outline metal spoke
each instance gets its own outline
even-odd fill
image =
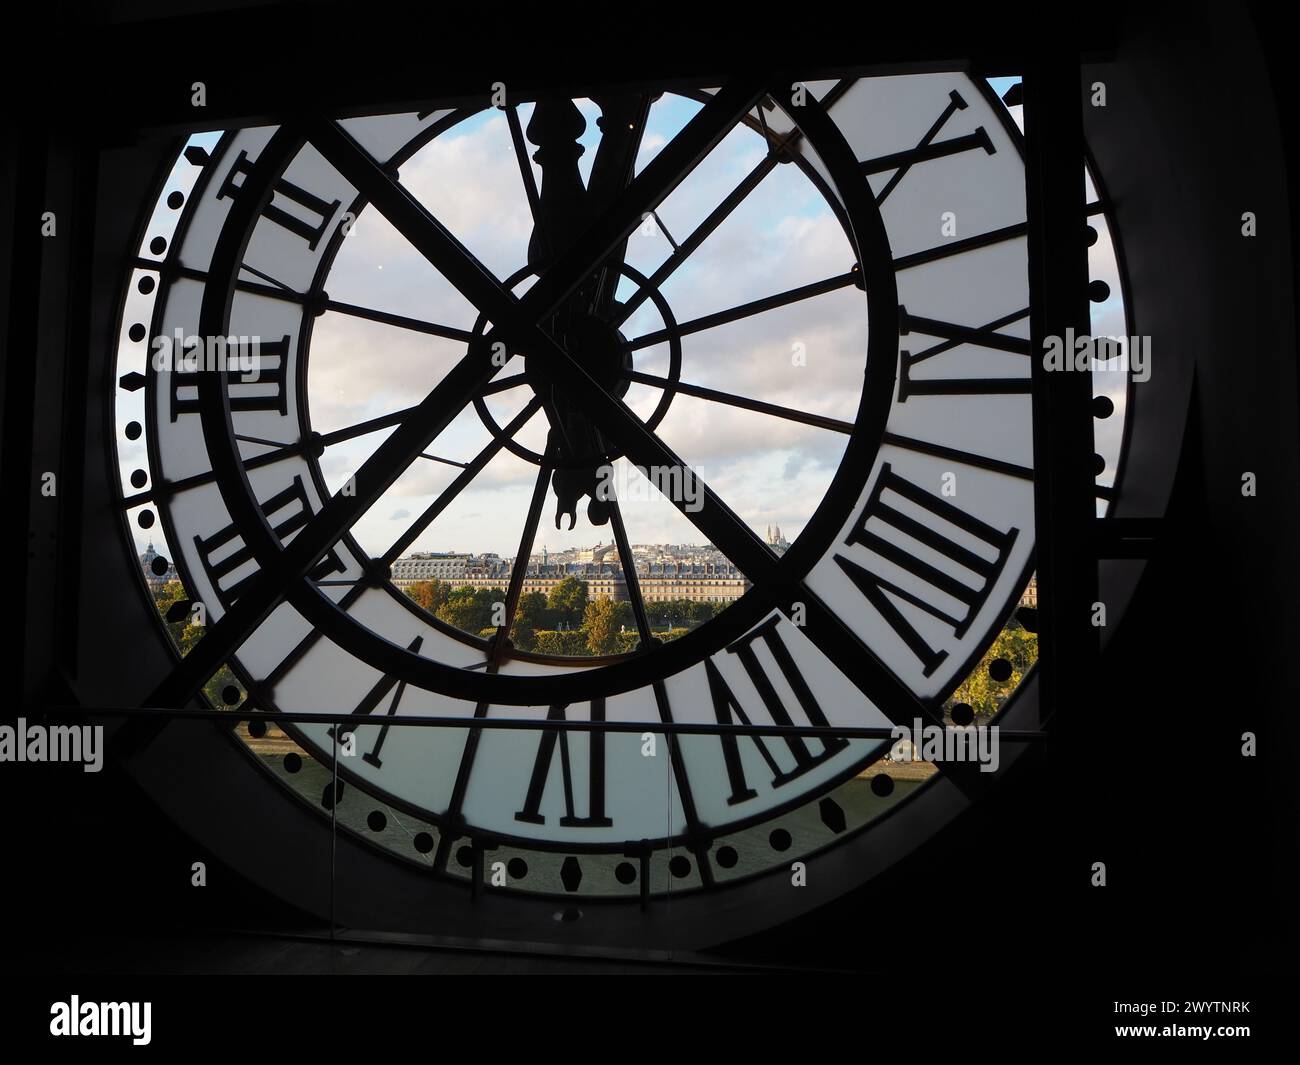
[[[318,443],[326,447],[400,424],[417,411],[418,407],[408,407],[341,429],[320,435]],[[479,395],[487,395],[504,389],[488,387],[481,391]],[[518,375],[517,379],[512,379],[511,387],[524,382],[523,375]]]
[[[327,447],[386,428],[400,424],[415,411],[416,407],[409,407],[397,411],[321,435],[320,442]]]
[[[123,507],[128,509],[174,496],[184,491],[211,483],[217,478],[215,471],[187,476],[175,481],[169,481],[155,484],[147,490],[124,497],[122,503]],[[243,468],[247,470],[255,469],[300,456],[303,451],[302,445],[291,445],[279,450],[265,453],[243,461]]]
[[[852,423],[757,400],[709,388],[632,370],[628,376],[631,381],[661,388],[669,388],[684,394],[846,434],[851,434],[855,428]]]
[[[601,95],[594,98],[603,113],[599,123],[602,133],[588,186],[587,196],[594,212],[600,212],[625,188],[632,179],[652,101],[650,94],[628,95]],[[594,313],[603,317],[612,309],[626,254],[627,240],[626,235],[606,259],[601,269],[593,302]]]
[[[621,326],[641,305],[652,290],[660,288],[667,280],[749,195],[780,162],[781,158],[803,138],[802,130],[795,128],[782,139],[768,138],[769,152],[680,245],[674,245],[674,251],[651,276],[647,285],[634,294],[622,307],[613,322],[616,327]],[[851,87],[855,79],[843,79],[827,93],[822,105],[828,108]]]
[[[526,376],[521,373],[501,378],[493,381],[482,390],[480,394],[486,396],[500,393],[527,383]]]
[[[651,631],[635,565],[618,501],[612,497],[609,501],[611,524],[640,640],[640,649],[646,650],[657,642]]]
[[[457,476],[382,557],[383,564],[390,565],[404,554],[413,543],[505,446],[506,438],[514,436],[541,407],[541,402],[535,396],[501,431],[501,435],[486,445],[472,461],[465,465],[462,473]]]
[[[369,201],[400,234],[463,295],[479,310],[495,321],[492,311],[501,306],[501,283],[416,199],[372,158],[341,126],[329,121],[314,123],[310,131],[311,142],[332,166],[367,197]],[[508,305],[518,304],[513,297],[505,294]]]
[[[521,535],[519,547],[512,570],[506,598],[504,622],[498,629],[488,656],[491,663],[498,666],[507,656],[509,635],[518,605],[543,507],[545,503],[553,469],[549,462],[543,462],[539,468],[528,512]],[[548,458],[552,452],[548,447]]]
[[[769,155],[763,159],[717,207],[672,252],[650,277],[648,283],[631,296],[619,309],[613,320],[614,327],[619,327],[634,313],[649,296],[650,291],[661,287],[704,241],[748,196],[777,164],[776,156]]]
[[[450,459],[440,456],[430,454],[426,452],[421,452],[419,457],[438,463],[448,465],[462,469],[468,468],[468,464],[460,461]]]
[[[472,331],[366,307],[336,300],[328,299],[323,304],[325,310],[344,314],[424,334],[467,343],[473,340]]]
[[[474,334],[468,330],[332,299],[327,299],[319,304],[322,311],[331,311],[429,335],[465,342],[472,340]],[[311,298],[309,294],[298,292],[278,282],[271,284],[260,284],[240,279],[235,282],[235,288],[239,291],[268,298],[305,305]],[[177,276],[206,283],[210,277],[207,272],[191,267],[177,266]]]
[[[262,438],[241,434],[235,434],[235,438],[242,442],[250,443],[282,450],[290,448],[294,446],[281,441],[273,441]]]
[[[527,150],[516,104],[506,109],[506,115],[515,154],[534,225],[537,226],[540,216],[539,196],[536,179]]]
[[[678,324],[675,330],[660,330],[629,340],[629,349],[637,350],[665,342],[675,336],[680,337],[724,325],[774,309],[858,284],[860,276],[856,271],[851,270],[846,273],[798,287],[706,316]]]

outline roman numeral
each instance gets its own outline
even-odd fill
[[[233,522],[207,538],[193,537],[208,579],[217,589],[218,597],[227,610],[236,601],[256,575],[255,571],[243,577],[231,579],[234,572],[253,559],[253,553],[246,545]],[[261,506],[269,522],[281,515],[272,529],[282,542],[306,524],[312,512],[301,477],[295,475],[293,484],[270,498]],[[320,580],[328,573],[343,571],[344,566],[335,551],[331,550],[312,571],[312,579]],[[217,561],[214,556],[233,542],[240,545]]]
[[[289,338],[287,334],[278,341],[259,341],[255,370],[240,369],[248,356],[245,350],[252,342],[246,338],[226,348],[226,369],[214,371],[224,376],[232,412],[259,411],[275,412],[282,416],[287,414],[287,374]],[[170,420],[174,423],[181,414],[199,414],[200,408],[196,378],[201,370],[187,371],[173,369],[170,374],[171,393],[170,402]],[[184,357],[178,356],[178,367]],[[254,373],[256,380],[247,379]],[[268,386],[272,387],[270,392],[264,391]]]
[[[363,718],[371,714],[388,693],[397,687],[386,713],[386,717],[390,719],[395,715],[407,683],[390,676],[383,676],[361,700],[351,714],[353,718]],[[386,720],[380,727],[373,748],[362,755],[363,760],[377,768],[382,768],[381,752],[390,727],[390,722]],[[340,739],[355,728],[360,722],[330,727],[326,733],[332,737]],[[406,649],[412,652],[418,652],[422,644],[422,637],[417,635]]]
[[[1003,395],[1030,394],[1031,377],[975,378],[914,378],[911,371],[918,364],[965,343],[1027,357],[1031,357],[1030,340],[999,332],[1003,327],[1029,315],[1028,307],[979,327],[971,327],[909,314],[905,307],[899,306],[900,335],[909,335],[913,330],[931,336],[942,338],[938,343],[916,354],[900,349],[899,388],[899,401],[904,402],[912,395]]]
[[[577,815],[574,799],[574,783],[568,731],[544,730],[540,738],[537,752],[524,803],[524,808],[515,814],[516,821],[534,824],[545,824],[545,817],[539,812],[556,747],[560,749],[561,773],[566,814],[560,818],[560,825],[567,827],[612,827],[612,820],[605,816],[605,736],[602,730],[588,732],[588,816]],[[605,721],[605,704],[603,699],[594,699],[591,704],[591,721]],[[547,713],[548,720],[565,720],[565,705],[552,705]]]
[[[274,200],[263,210],[263,216],[305,240],[309,249],[313,250],[327,229],[331,218],[342,202],[338,200],[328,202],[282,177],[273,187],[274,195],[284,197],[311,217],[307,220],[274,204]],[[234,197],[242,188],[243,179],[251,172],[253,164],[248,160],[246,152],[241,150],[217,194],[217,198]]]
[[[1002,532],[898,475],[887,462],[845,543],[863,546],[961,605],[956,614],[946,611],[840,554],[834,560],[922,663],[924,675],[928,676],[947,658],[946,650],[932,648],[885,593],[889,592],[950,626],[956,638],[961,639],[984,603],[1019,533],[1015,528]],[[997,556],[991,561],[962,545],[949,535],[899,509],[886,500],[886,493],[908,503],[941,522],[965,533],[992,549]],[[901,535],[912,543],[932,550],[972,574],[978,583],[973,587],[879,533],[888,530]]]
[[[775,616],[726,650],[736,654],[762,701],[772,724],[790,726],[796,724],[755,653],[755,641],[762,639],[802,709],[807,725],[828,728],[829,722],[777,630],[780,619]],[[809,748],[808,738],[801,736],[780,737],[795,764],[790,770],[781,767],[762,736],[752,736],[752,741],[773,775],[772,786],[777,787],[797,778],[828,759],[848,745],[843,738],[820,740],[821,750],[816,754]],[[705,667],[716,718],[720,725],[730,726],[737,721],[748,726],[753,722],[711,659],[705,659]],[[755,797],[758,793],[749,786],[744,773],[738,736],[724,732],[719,737],[731,792],[727,801],[731,806]]]
[[[996,150],[985,129],[981,126],[971,133],[935,143],[934,139],[956,112],[967,108],[968,104],[957,91],[952,90],[948,104],[915,148],[864,161],[861,165],[864,175],[870,175],[895,170],[897,171],[877,195],[877,205],[882,204],[916,163],[982,148],[986,154],[994,154]]]

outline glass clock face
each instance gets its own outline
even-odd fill
[[[886,727],[942,717],[1007,624],[1029,581],[1035,539],[1024,169],[1015,122],[989,87],[960,74],[934,73],[811,83],[782,94],[700,91],[386,115],[193,137],[167,179],[128,282],[118,360],[118,446],[132,537],[158,543],[205,623],[194,639],[259,601],[216,686],[271,771],[397,856],[457,877],[465,843],[490,839],[507,859],[514,890],[637,896],[644,871],[623,857],[645,843],[683,887],[713,887],[847,837],[924,782],[885,761],[886,739],[655,733],[654,724]],[[519,619],[563,574],[568,558],[591,599],[619,599],[619,632],[587,646],[521,636]],[[490,621],[409,595],[398,562],[420,551],[442,559],[489,600]],[[643,185],[648,197],[586,261],[582,239]],[[268,733],[255,712],[338,713],[342,724],[301,723]],[[400,727],[410,716],[535,723],[535,728]],[[560,719],[645,725],[608,733],[543,727]],[[685,556],[698,614],[673,619]],[[327,785],[336,742],[347,738],[339,791]],[[294,559],[282,596],[267,592],[269,573]],[[209,373],[213,353],[224,336],[225,367]]]

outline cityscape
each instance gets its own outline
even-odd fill
[[[643,599],[647,604],[680,600],[726,605],[742,597],[751,585],[747,578],[713,546],[677,544],[631,544],[632,564]],[[550,552],[545,548],[529,557],[522,589],[523,594],[538,592],[548,595],[566,578],[586,582],[590,599],[607,598],[619,603],[629,600],[625,567],[616,545],[599,542],[595,546]],[[397,560],[392,567],[392,584],[405,589],[422,582],[435,580],[474,590],[508,586],[515,560],[488,553],[422,552]],[[765,541],[776,554],[783,554],[790,545],[778,526],[767,528]]]
[[[741,598],[752,583],[712,545],[676,544],[630,544],[638,586],[646,604],[684,601],[716,604],[718,609]],[[586,584],[590,600],[607,598],[617,603],[629,601],[626,574],[616,545],[598,541],[595,546],[550,552],[545,548],[529,557],[521,594],[539,593],[549,596],[562,581],[575,579]],[[393,585],[408,592],[424,582],[439,582],[460,589],[482,590],[507,587],[515,561],[493,553],[417,552],[395,561],[390,575]],[[150,541],[139,559],[147,585],[154,594],[180,581],[174,564],[164,558]],[[769,526],[764,539],[776,554],[784,554],[790,545],[778,526]],[[1037,577],[1031,576],[1018,605],[1025,607],[1037,607]]]
[[[752,584],[720,551],[709,545],[677,544],[631,544],[635,574],[646,604],[679,601],[702,602],[724,606],[742,597]],[[595,546],[550,552],[545,548],[529,557],[521,593],[550,594],[563,580],[575,579],[586,583],[590,599],[629,600],[625,570],[616,545],[599,542]],[[391,582],[404,591],[424,582],[436,581],[462,588],[480,589],[503,588],[509,584],[515,560],[492,553],[417,552],[393,562]],[[173,563],[163,558],[151,541],[139,558],[147,585],[155,593],[180,580]],[[779,555],[791,546],[778,525],[766,530],[765,542]]]

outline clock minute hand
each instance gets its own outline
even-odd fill
[[[653,96],[646,94],[600,94],[592,97],[603,113],[598,122],[602,134],[593,164],[587,193],[594,215],[604,211],[630,182],[633,176]],[[627,237],[614,247],[601,269],[593,302],[593,312],[604,318],[612,307],[626,251]]]

